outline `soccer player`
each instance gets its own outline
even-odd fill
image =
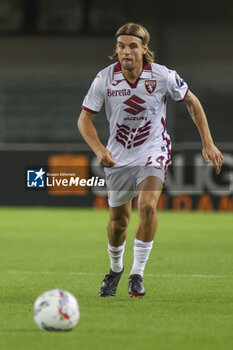
[[[138,207],[139,217],[134,244],[134,257],[129,279],[129,295],[143,297],[145,293],[142,278],[152,248],[157,226],[157,217],[156,208],[165,180],[167,168],[171,160],[171,142],[166,129],[166,109],[167,97],[171,97],[175,101],[183,101],[199,131],[201,137],[203,148],[202,154],[206,162],[212,161],[218,175],[223,162],[223,156],[214,144],[211,135],[206,117],[198,98],[190,91],[186,83],[176,72],[154,62],[154,55],[148,46],[150,38],[148,31],[141,25],[134,23],[126,23],[116,33],[116,44],[115,53],[109,58],[118,60],[99,72],[93,82],[82,104],[82,111],[78,120],[78,127],[83,137],[96,155],[100,164],[104,167],[108,192],[108,199],[110,210],[110,218],[108,226],[108,251],[110,259],[110,270],[103,280],[99,293],[101,297],[115,296],[119,280],[124,270],[123,261],[126,239],[126,231],[130,219],[132,198],[138,193]],[[93,117],[99,112],[104,103],[109,127],[110,136],[106,147],[101,143],[96,129],[92,122]]]

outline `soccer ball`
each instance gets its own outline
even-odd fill
[[[79,320],[80,316],[80,312],[79,305],[77,300],[70,292],[57,289],[53,289],[45,292],[37,298],[34,304],[34,320],[37,325],[41,330],[52,331],[70,331],[75,327]]]

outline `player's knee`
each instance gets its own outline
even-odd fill
[[[122,216],[121,218],[113,219],[112,218],[110,222],[112,233],[116,235],[121,235],[127,228],[129,222],[129,218],[126,216]]]
[[[149,219],[153,218],[156,214],[156,204],[154,200],[153,200],[146,202],[142,202],[138,204],[138,209],[140,217],[144,218]]]

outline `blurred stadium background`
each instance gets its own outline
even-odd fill
[[[139,22],[147,28],[151,35],[151,47],[155,52],[157,62],[177,71],[187,82],[190,88],[200,99],[206,112],[214,140],[224,153],[227,166],[218,180],[213,173],[205,173],[208,178],[197,190],[199,172],[194,171],[196,178],[188,181],[180,192],[175,195],[166,190],[160,202],[160,209],[171,208],[185,210],[195,209],[206,210],[233,210],[232,187],[230,173],[233,163],[232,114],[233,81],[232,46],[233,28],[232,15],[233,11],[232,1],[224,0],[220,3],[211,1],[196,1],[190,7],[190,1],[176,1],[148,0],[145,5],[141,1],[71,0],[0,0],[0,157],[2,168],[0,186],[1,194],[0,205],[58,205],[106,207],[106,193],[87,188],[82,193],[79,188],[70,193],[60,193],[55,195],[50,191],[26,191],[26,168],[39,169],[54,164],[88,167],[88,174],[99,174],[94,155],[85,144],[76,128],[76,122],[84,96],[96,73],[110,63],[107,56],[112,53],[115,44],[114,35],[119,26],[129,21]],[[201,150],[200,138],[183,104],[171,102],[168,107],[168,129],[174,143],[174,162],[198,164]],[[108,131],[103,110],[94,120],[102,142],[107,143]],[[186,187],[192,182],[192,189]]]

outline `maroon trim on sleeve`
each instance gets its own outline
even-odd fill
[[[189,88],[187,88],[187,90],[183,98],[183,99],[176,101],[179,102],[183,102],[187,95],[189,90]]]
[[[84,110],[93,114],[97,114],[98,112],[99,111],[95,111],[88,108],[83,105],[80,107]]]

